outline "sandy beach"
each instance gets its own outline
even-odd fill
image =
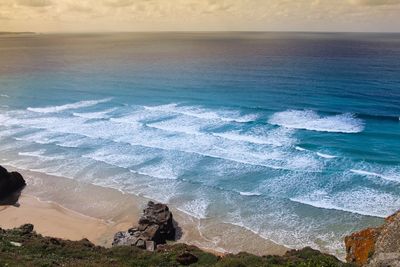
[[[45,236],[52,236],[72,240],[78,240],[86,238],[99,245],[108,245],[114,232],[127,228],[124,224],[118,224],[108,223],[102,220],[86,216],[63,207],[55,203],[41,201],[34,197],[29,195],[22,195],[19,202],[21,207],[9,206],[0,207],[0,224],[2,228],[9,229],[24,224],[28,222],[34,224],[36,231]]]
[[[73,240],[79,240],[85,237],[97,245],[111,246],[113,235],[118,231],[126,230],[136,224],[143,208],[149,199],[142,197],[123,193],[117,190],[79,182],[66,178],[35,172],[17,169],[6,165],[9,170],[16,170],[22,173],[28,184],[19,200],[19,207],[13,206],[0,206],[0,227],[7,229],[17,227],[25,223],[33,223],[36,231],[42,235],[58,237]],[[243,228],[229,224],[222,223],[212,219],[200,220],[178,210],[171,206],[174,217],[182,234],[178,241],[197,246],[205,250],[219,254],[224,253],[245,251],[260,255],[266,255],[270,254],[283,255],[288,248],[262,238],[254,233]]]

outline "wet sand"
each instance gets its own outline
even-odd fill
[[[7,206],[0,206],[0,227],[5,228],[17,227],[25,223],[33,223],[37,232],[44,235],[76,240],[87,238],[95,244],[110,247],[113,236],[117,231],[126,230],[135,225],[142,211],[149,199],[131,194],[126,194],[114,189],[92,185],[65,178],[36,172],[20,170],[9,166],[4,166],[10,170],[15,170],[21,172],[27,182],[27,186],[24,190],[19,202],[21,207]],[[260,255],[281,255],[285,253],[287,248],[265,239],[252,232],[241,227],[228,224],[212,219],[198,219],[180,211],[170,205],[174,218],[178,223],[178,227],[181,234],[178,241],[198,246],[203,249],[217,253],[235,253],[244,251]]]

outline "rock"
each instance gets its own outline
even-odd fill
[[[146,228],[142,233],[141,235],[147,239],[148,240],[153,240],[158,242],[156,243],[164,243],[166,242],[162,240],[162,237],[160,237],[159,226],[155,224],[156,225],[151,225],[147,227]]]
[[[151,251],[149,252],[154,252],[155,250],[155,242],[153,241],[146,241],[146,250]]]
[[[119,232],[114,235],[114,239],[112,245],[115,246],[135,246],[138,240],[138,237],[134,236],[136,235],[131,234],[128,232]]]
[[[13,246],[17,247],[21,247],[22,245],[22,243],[16,242],[11,241],[10,244]]]
[[[19,228],[22,234],[25,235],[31,233],[33,231],[34,227],[32,224],[25,224],[21,226],[19,227],[21,228]]]
[[[10,197],[11,197],[15,194],[19,193],[26,185],[26,183],[22,176],[22,175],[17,172],[9,172],[4,168],[0,165],[0,200],[3,201]]]
[[[131,228],[127,230],[129,231],[128,232],[131,234],[135,233],[136,232],[140,230],[137,228]]]
[[[197,262],[198,260],[198,258],[194,255],[189,252],[184,252],[176,257],[176,260],[179,264],[184,265],[186,266]]]
[[[136,244],[137,247],[140,248],[145,249],[146,247],[145,241],[141,239],[139,239]]]
[[[147,206],[144,210],[144,214],[139,221],[139,225],[145,224],[146,225],[157,225],[160,227],[157,231],[160,235],[162,241],[159,243],[165,242],[165,240],[175,240],[175,234],[176,230],[173,224],[173,217],[167,205],[150,201]]]
[[[347,255],[346,260],[359,266],[363,266],[364,265],[372,267],[385,266],[400,266],[400,211],[385,219],[385,223],[380,227],[374,228],[369,228],[353,234],[345,238],[345,242]]]
[[[93,243],[86,238],[84,238],[79,241],[78,242],[85,247],[86,247],[90,248],[95,246]]]
[[[369,228],[353,234],[349,236],[345,237],[345,243],[347,256],[346,257],[347,262],[354,263],[361,266],[367,263],[370,256],[374,252],[375,244],[379,234],[379,230],[374,228]]]
[[[168,205],[157,203],[150,201],[147,206],[143,211],[143,216],[139,220],[139,226],[131,228],[126,232],[117,232],[114,237],[113,246],[128,245],[147,249],[147,244],[149,244],[151,251],[154,251],[158,244],[165,244],[167,240],[175,240],[175,228],[173,224],[173,219],[172,214],[169,210]]]

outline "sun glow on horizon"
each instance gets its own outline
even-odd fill
[[[125,0],[0,0],[0,31],[72,32],[91,31],[234,31],[356,31],[379,32],[397,32],[400,28],[400,0],[300,0],[296,1],[280,0]]]

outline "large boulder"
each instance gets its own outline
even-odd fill
[[[25,181],[20,173],[16,172],[9,172],[4,168],[0,165],[0,201],[3,201],[9,198],[15,194],[20,192],[25,186],[26,185]]]
[[[346,260],[359,266],[368,266],[372,267],[379,266],[400,266],[400,211],[385,219],[385,223],[380,227],[374,228],[369,228],[353,234],[345,238],[345,242],[347,255]]]
[[[160,244],[165,244],[167,240],[175,240],[175,233],[176,231],[173,222],[173,217],[167,205],[150,201],[147,206],[143,211],[143,214],[138,223],[138,227],[131,228],[125,232],[119,232],[114,235],[113,246],[119,246],[123,245],[134,246],[152,251]]]

